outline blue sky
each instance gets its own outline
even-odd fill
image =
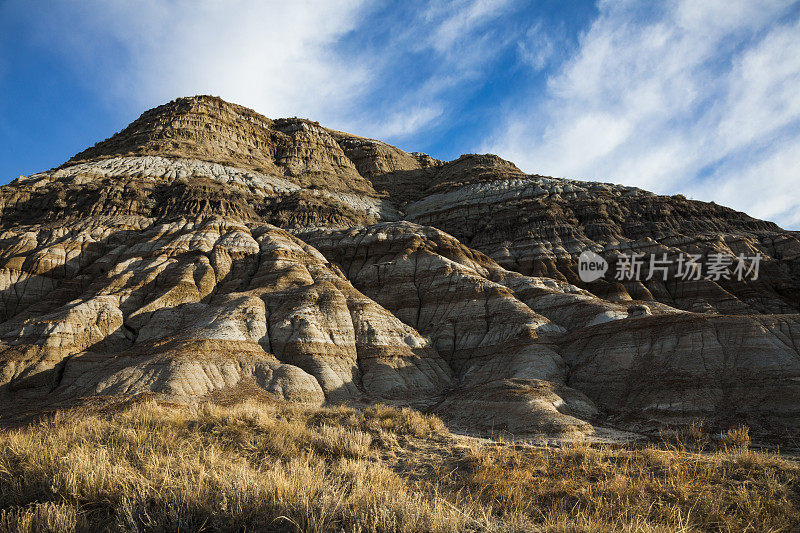
[[[326,1],[48,1],[0,0],[0,183],[60,164],[78,151],[120,130],[146,109],[184,95],[213,94],[250,107],[270,117],[304,116],[330,127],[385,140],[404,149],[449,160],[468,152],[495,152],[529,172],[634,185],[661,193],[677,193],[726,205],[800,230],[800,1],[680,0],[657,2],[468,0],[436,2]]]

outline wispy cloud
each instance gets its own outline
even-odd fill
[[[455,0],[447,2],[443,2],[430,7],[424,15],[428,22],[435,26],[428,40],[428,44],[437,51],[444,54],[451,53],[457,45],[471,41],[475,30],[484,26],[493,19],[512,3],[511,0]]]
[[[184,0],[121,2],[55,0],[44,10],[28,10],[26,5],[17,1],[18,12],[27,12],[27,23],[41,44],[74,69],[86,73],[85,82],[116,108],[125,107],[126,115],[180,96],[204,93],[214,94],[253,108],[269,116],[306,116],[331,126],[391,140],[408,138],[453,109],[454,91],[466,96],[465,83],[469,80],[482,82],[483,69],[500,51],[512,44],[513,32],[492,24],[519,0],[454,0],[435,3],[424,1],[398,5],[369,3],[365,0],[301,0],[290,2],[275,0]]]
[[[563,29],[558,29],[555,31],[551,28],[545,28],[545,24],[540,20],[526,31],[524,38],[519,40],[517,44],[520,58],[522,62],[537,71],[544,70],[558,53],[557,49],[560,43],[566,40]]]
[[[438,2],[408,2],[406,12],[390,12],[380,21],[368,20],[367,24],[376,23],[381,36],[372,42],[368,52],[356,61],[369,63],[369,70],[373,77],[370,86],[371,92],[362,100],[360,108],[343,122],[348,127],[371,136],[393,140],[406,139],[427,127],[437,119],[448,120],[462,111],[458,106],[490,81],[485,73],[499,55],[514,45],[521,29],[512,29],[498,21],[511,15],[519,6],[519,0],[451,0]]]
[[[78,5],[73,2],[52,2],[47,11],[33,14],[39,39],[52,50],[60,51],[70,64],[87,72],[87,82],[108,98],[141,109],[181,96],[202,93],[217,94],[275,116],[303,114],[321,118],[329,116],[358,93],[369,74],[363,66],[350,63],[332,51],[331,46],[358,23],[363,0],[285,2],[279,1],[177,1],[111,2],[88,0]]]
[[[524,109],[514,109],[483,147],[509,158],[530,171],[563,176],[594,178],[642,186],[660,192],[684,192],[708,200],[722,201],[760,217],[773,219],[790,226],[798,221],[793,213],[800,209],[800,170],[795,156],[800,139],[800,56],[795,52],[800,39],[800,25],[787,2],[707,1],[681,0],[666,3],[600,2],[600,14],[581,39],[577,53],[550,76],[545,96],[533,95]],[[722,193],[720,183],[728,184]]]
[[[440,116],[443,112],[441,108],[435,105],[420,107],[409,109],[407,108],[388,116],[384,121],[376,125],[376,129],[383,132],[385,138],[400,137],[404,137],[413,134],[430,122]]]

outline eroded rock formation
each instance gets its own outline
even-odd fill
[[[783,436],[800,434],[800,235],[718,205],[652,194],[635,188],[530,175],[494,155],[467,155],[449,163],[321,126],[305,119],[271,119],[211,96],[179,99],[146,112],[122,132],[80,153],[59,168],[18,179],[0,189],[0,415],[70,404],[81,398],[159,394],[178,401],[254,391],[297,402],[397,403],[434,411],[453,423],[474,431],[506,430],[521,434],[573,435],[604,424],[643,430],[700,416],[719,426],[746,421],[761,433]],[[615,264],[621,254],[697,254],[762,254],[758,280],[667,279],[582,282],[576,272],[579,254],[588,248]]]

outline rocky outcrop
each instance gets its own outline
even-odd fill
[[[496,156],[471,154],[448,163],[325,127],[304,119],[271,119],[213,97],[182,98],[146,112],[125,130],[79,154],[59,168],[18,179],[0,189],[0,414],[68,405],[80,398],[160,394],[174,401],[252,393],[311,404],[388,402],[432,410],[464,430],[549,435],[582,435],[605,423],[645,431],[699,417],[718,427],[746,421],[763,434],[800,435],[800,236],[715,204],[655,195],[635,188],[530,175]],[[679,279],[672,270],[665,281],[659,278],[618,281],[611,275],[583,283],[577,273],[578,256],[588,249],[607,259],[612,274],[624,254],[695,255],[707,264],[712,253],[762,255],[759,279]]]
[[[212,97],[195,97],[178,99],[148,111],[122,131],[73,157],[66,165],[126,155],[156,155],[172,158],[188,158],[211,162],[259,172],[263,174],[284,176],[289,180],[302,186],[312,185],[338,191],[374,192],[370,182],[361,176],[328,130],[311,121],[296,118],[271,120],[249,109]]]
[[[465,243],[486,253],[504,267],[525,274],[560,279],[586,288],[602,297],[616,301],[637,299],[657,301],[686,310],[728,313],[787,313],[800,311],[800,288],[796,265],[800,256],[800,240],[796,233],[782,231],[773,224],[757,220],[720,206],[673,197],[658,196],[635,188],[533,176],[509,177],[509,170],[499,171],[494,179],[483,179],[461,185],[450,183],[448,190],[433,193],[407,206],[407,219],[443,229]],[[676,279],[674,268],[665,284],[659,277],[649,281],[620,283],[604,280],[592,285],[581,283],[577,273],[578,256],[587,248],[602,255],[614,266],[620,254],[666,255],[674,266],[680,254],[701,254],[701,264],[707,264],[709,254],[763,255],[760,281],[742,283],[732,280],[686,282]]]
[[[355,289],[312,248],[272,225],[249,227],[220,218],[209,218],[198,224],[184,220],[154,226],[135,235],[108,225],[99,232],[89,258],[79,251],[72,259],[62,250],[77,247],[69,235],[85,235],[81,229],[37,236],[39,245],[33,255],[50,260],[31,263],[39,275],[48,280],[49,291],[37,299],[13,301],[4,308],[7,319],[0,330],[3,352],[1,389],[6,400],[14,401],[24,397],[159,392],[179,397],[207,395],[217,389],[233,386],[246,375],[288,399],[300,397],[319,402],[380,398],[390,400],[413,398],[415,404],[435,401],[450,382],[451,371],[423,337]],[[5,288],[6,293],[24,293],[30,277],[23,269],[19,281]],[[69,261],[76,265],[76,272],[69,272]],[[22,240],[32,231],[20,230]],[[87,283],[71,283],[77,277]],[[41,315],[42,308],[53,310]]]
[[[653,425],[665,421],[682,422],[702,418],[730,424],[745,421],[756,430],[779,434],[794,426],[800,414],[796,399],[800,390],[800,366],[798,362],[798,339],[800,335],[800,319],[799,315],[713,316],[685,313],[610,322],[577,331],[567,335],[561,341],[561,353],[570,366],[569,385],[583,391],[603,409],[620,419]]]
[[[502,281],[510,275],[488,258],[465,247],[448,235],[432,228],[401,222],[344,230],[303,231],[300,237],[313,245],[342,270],[358,288],[407,324],[426,336],[454,373],[454,389],[438,409],[446,418],[457,419],[463,426],[517,430],[524,428],[558,432],[578,430],[584,426],[577,417],[589,418],[597,412],[589,399],[565,386],[566,365],[552,345],[566,330],[526,306]],[[549,412],[530,408],[531,402],[549,406]],[[459,404],[472,404],[482,402],[481,409],[465,409]],[[517,283],[535,285],[536,281],[516,279]]]
[[[278,175],[270,175],[192,159],[170,159],[159,156],[112,157],[89,163],[82,163],[18,179],[0,194],[0,218],[5,224],[42,222],[96,216],[122,215],[155,219],[179,215],[203,217],[212,214],[244,221],[260,221],[291,227],[322,225],[341,227],[372,223],[379,219],[396,219],[398,215],[391,203],[368,194],[304,188]]]

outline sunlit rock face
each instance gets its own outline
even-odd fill
[[[800,235],[717,205],[656,195],[631,187],[527,175],[511,163],[491,155],[467,155],[447,163],[300,119],[271,119],[211,96],[178,99],[147,112],[123,131],[79,154],[59,168],[15,180],[0,191],[0,418],[71,404],[88,399],[155,394],[177,402],[257,394],[304,404],[387,402],[430,410],[464,430],[552,436],[586,435],[599,426],[648,430],[701,417],[718,426],[747,422],[763,434],[798,435],[800,415]],[[611,275],[624,254],[697,255],[706,264],[714,253],[761,255],[759,279],[682,280],[671,270],[666,278],[617,281],[610,275],[587,284],[578,275],[578,257],[588,249],[608,261]]]

